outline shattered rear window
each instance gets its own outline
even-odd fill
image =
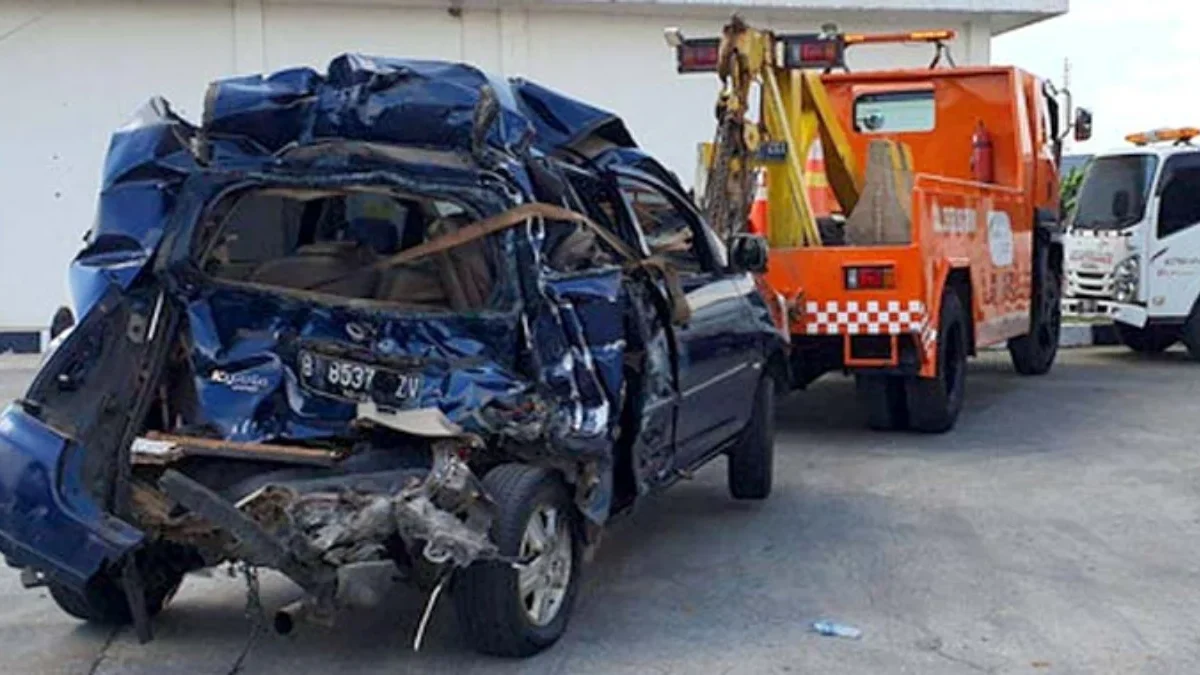
[[[438,254],[399,265],[384,264],[400,253],[454,231],[476,220],[463,206],[449,201],[363,190],[333,191],[265,188],[234,194],[213,210],[216,231],[202,262],[206,272],[218,280],[296,291],[454,311],[474,311],[495,306],[496,277],[490,238],[467,242]]]

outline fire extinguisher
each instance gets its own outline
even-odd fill
[[[972,137],[971,171],[974,181],[982,183],[994,183],[994,148],[991,135],[980,120]]]

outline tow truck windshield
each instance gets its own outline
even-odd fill
[[[1134,224],[1143,219],[1150,186],[1157,168],[1158,158],[1150,154],[1104,156],[1093,161],[1083,182],[1073,220],[1073,228],[1091,230],[1119,230]]]

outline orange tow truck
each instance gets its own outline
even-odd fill
[[[1050,371],[1058,348],[1062,266],[1057,167],[1068,126],[1082,139],[1090,130],[1090,114],[1078,111],[1087,124],[1066,123],[1071,106],[1069,93],[1014,67],[956,67],[946,44],[956,37],[953,31],[873,35],[839,33],[833,25],[812,34],[779,34],[753,29],[735,17],[718,38],[685,39],[676,29],[667,29],[667,42],[675,47],[679,73],[717,72],[721,80],[715,140],[705,148],[700,206],[731,248],[769,244],[766,280],[785,299],[792,338],[792,378],[802,388],[826,372],[852,372],[870,427],[941,433],[953,427],[963,404],[968,357],[984,346],[1006,343],[1017,372],[1034,376]],[[887,42],[927,42],[936,49],[932,64],[924,69],[849,72],[844,54],[851,46]],[[750,218],[757,180],[765,177],[765,189],[765,217]],[[824,164],[824,181],[813,181],[810,174],[816,142]],[[817,213],[815,203],[832,203],[831,213]]]

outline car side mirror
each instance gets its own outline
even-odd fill
[[[729,242],[729,252],[730,268],[734,271],[741,272],[766,273],[768,263],[768,243],[762,236],[755,234],[741,233],[733,236]]]
[[[1077,108],[1075,112],[1074,129],[1074,139],[1078,142],[1083,142],[1092,138],[1092,131],[1093,119],[1091,111],[1085,108]]]

